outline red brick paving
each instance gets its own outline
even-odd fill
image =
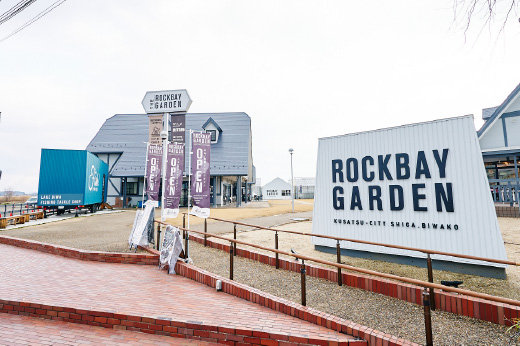
[[[2,275],[0,282],[0,299],[28,302],[56,306],[65,306],[82,309],[158,318],[164,318],[187,323],[199,323],[235,329],[261,330],[268,332],[307,338],[324,338],[342,341],[352,340],[352,338],[323,327],[315,325],[223,293],[219,293],[210,288],[179,276],[169,275],[155,267],[80,261],[39,252],[0,244],[0,268]]]
[[[195,340],[179,339],[166,336],[156,335],[151,335],[142,333],[123,330],[117,330],[78,324],[6,314],[0,314],[0,345],[77,345],[81,344],[102,345],[190,345],[210,346],[218,344]]]

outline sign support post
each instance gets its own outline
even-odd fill
[[[164,113],[163,118],[163,130],[161,133],[163,151],[162,154],[162,166],[161,170],[162,178],[162,186],[161,193],[162,191],[161,200],[161,222],[165,222],[164,212],[165,206],[164,201],[165,203],[166,171],[166,167],[168,139],[168,130],[166,126],[168,126],[168,113]]]
[[[192,135],[193,131],[191,128],[189,131],[189,141],[188,139],[189,146],[188,156],[189,154],[188,166],[188,214],[187,229],[189,229],[190,225],[190,213],[191,191],[191,166],[192,144]],[[189,258],[189,232],[186,232],[186,257]]]
[[[147,177],[148,158],[149,144],[149,142],[146,142],[146,153],[145,168],[143,186],[142,199],[141,208],[143,211],[144,207],[144,199],[146,187]]]

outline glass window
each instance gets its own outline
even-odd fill
[[[493,167],[491,168],[486,168],[486,171],[488,179],[495,179],[495,168]]]
[[[499,179],[516,179],[516,175],[515,172],[514,167],[510,168],[499,168]]]
[[[206,133],[210,133],[211,135],[211,142],[216,142],[216,130],[207,130]]]
[[[138,182],[127,182],[126,187],[126,195],[137,195],[138,193]]]

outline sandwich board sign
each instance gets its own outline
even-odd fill
[[[353,239],[503,260],[507,259],[485,170],[472,115],[320,139],[318,151],[315,200],[313,223],[313,233]],[[355,251],[420,258],[426,257],[423,253],[372,245],[342,242],[341,248]],[[439,255],[434,258],[446,261],[504,268],[502,264]],[[336,246],[335,240],[311,237],[317,248],[324,247],[332,248]]]

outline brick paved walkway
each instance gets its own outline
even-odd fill
[[[0,314],[0,345],[75,345],[83,344],[98,345],[174,345],[209,346],[218,344],[193,340],[172,338],[167,336],[153,335],[142,333],[123,330],[117,330],[78,324],[21,316],[6,314]]]
[[[4,245],[0,245],[0,271],[2,275],[0,282],[0,299],[93,310],[158,318],[170,318],[176,321],[254,330],[312,338],[327,338],[341,341],[352,340],[352,338],[327,329],[271,310],[215,290],[185,278],[167,274],[153,266],[142,266],[81,261],[52,255],[31,250]]]

